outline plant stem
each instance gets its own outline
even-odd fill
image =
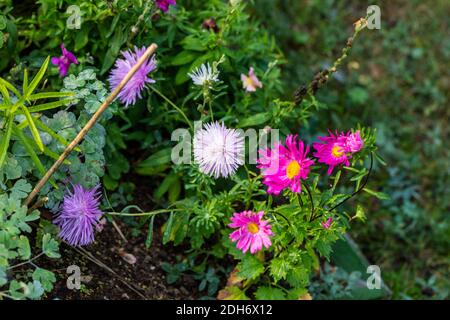
[[[115,216],[134,216],[132,217],[139,216],[153,216],[161,213],[165,213],[179,211],[184,211],[184,209],[159,209],[161,210],[149,211],[151,212],[133,213],[113,212],[105,212],[105,214]]]
[[[152,86],[150,86],[151,89],[167,102],[175,109],[180,113],[186,122],[189,126],[192,131],[194,131],[193,125],[184,112],[168,98],[161,92],[157,89]]]
[[[45,253],[43,252],[40,253],[34,257],[26,261],[9,267],[8,270],[10,270],[26,264],[30,263],[35,260],[42,256]]]

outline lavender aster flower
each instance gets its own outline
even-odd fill
[[[89,244],[94,241],[94,230],[103,214],[99,207],[100,204],[99,199],[101,195],[98,185],[92,189],[88,190],[84,189],[81,185],[75,185],[73,188],[73,193],[69,191],[64,197],[60,210],[60,211],[53,223],[60,227],[59,237],[61,238],[73,246],[81,246]]]
[[[59,72],[61,77],[65,77],[66,76],[71,64],[78,64],[78,61],[74,54],[66,49],[64,45],[65,44],[61,44],[62,56],[58,57],[52,57],[50,62],[54,65],[58,66]]]
[[[216,179],[220,177],[227,177],[234,173],[239,166],[243,164],[244,138],[239,132],[234,129],[227,129],[223,123],[216,122],[204,125],[204,128],[197,131],[194,136],[194,157],[199,166],[200,171],[204,173],[215,177]]]
[[[137,98],[142,98],[141,93],[147,83],[155,83],[155,80],[148,77],[148,74],[156,69],[156,65],[155,54],[152,57],[143,63],[127,84],[123,87],[118,96],[119,100],[127,106],[135,104]],[[109,78],[110,85],[113,91],[116,88],[130,70],[137,62],[146,50],[146,47],[139,48],[135,47],[134,53],[131,50],[123,52],[122,51],[123,59],[118,59],[115,64],[115,68],[111,72]]]

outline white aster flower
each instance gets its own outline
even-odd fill
[[[234,129],[227,129],[223,123],[217,122],[205,124],[203,128],[197,131],[194,136],[194,154],[195,162],[199,164],[200,171],[215,178],[223,177],[227,177],[235,173],[239,166],[244,163],[244,137],[240,132]]]
[[[195,85],[203,86],[206,85],[210,86],[213,83],[218,81],[219,79],[218,80],[219,71],[208,63],[207,64],[203,64],[199,67],[195,69],[190,73],[188,73]]]

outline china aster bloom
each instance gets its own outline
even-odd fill
[[[89,190],[84,189],[81,185],[75,185],[73,188],[73,192],[68,191],[64,198],[58,214],[53,223],[60,227],[59,237],[63,239],[71,245],[74,246],[81,246],[89,244],[94,241],[94,233],[98,223],[103,214],[99,207],[101,194],[99,190],[99,185]]]
[[[318,158],[318,162],[326,164],[329,166],[327,173],[330,175],[335,167],[341,164],[348,166],[350,165],[349,160],[352,156],[352,154],[361,150],[364,144],[359,130],[354,133],[348,132],[348,134],[335,132],[335,135],[330,130],[328,136],[317,138],[323,142],[314,143],[313,146],[315,150],[314,156]]]
[[[230,238],[233,242],[237,242],[237,248],[241,250],[245,253],[250,249],[250,253],[253,254],[261,250],[263,246],[267,248],[271,247],[271,242],[270,238],[273,234],[271,230],[271,225],[269,225],[268,221],[262,219],[264,212],[262,211],[255,213],[251,211],[245,211],[238,213],[234,213],[231,218],[231,222],[228,226],[232,228],[239,228],[230,234]]]
[[[329,166],[327,173],[330,175],[335,167],[341,164],[348,166],[350,165],[348,158],[352,156],[347,153],[346,146],[347,137],[344,133],[338,134],[337,131],[334,135],[330,130],[329,132],[329,136],[323,136],[317,138],[322,142],[313,143],[313,147],[316,151],[315,150],[314,156],[318,158],[318,162],[326,164]]]
[[[322,227],[325,229],[329,229],[331,225],[333,219],[331,218],[333,217],[329,217],[326,222],[321,222]]]
[[[175,6],[176,4],[176,0],[156,0],[156,4],[160,10],[161,9],[163,12],[167,12],[169,9],[169,5]]]
[[[130,80],[123,88],[118,95],[119,100],[127,107],[136,103],[137,98],[142,98],[141,93],[147,83],[155,83],[155,80],[151,79],[148,74],[156,69],[156,65],[155,54],[152,57],[143,63]],[[130,50],[121,52],[123,57],[116,60],[115,67],[111,72],[109,78],[110,85],[113,91],[115,89],[146,51],[146,47],[139,48],[135,47],[134,52]]]
[[[78,64],[78,61],[74,54],[69,51],[65,48],[64,44],[61,44],[62,56],[58,57],[52,57],[50,62],[54,65],[58,66],[60,76],[64,77],[66,76],[71,64]]]
[[[297,135],[288,135],[285,142],[286,146],[280,144],[276,144],[273,149],[265,149],[260,152],[260,159],[258,159],[258,166],[262,171],[263,179],[263,183],[268,186],[267,192],[278,195],[281,191],[289,187],[293,193],[301,193],[301,180],[306,180],[310,171],[310,167],[315,162],[307,157],[309,152],[309,146],[305,146],[302,140],[297,140]]]
[[[243,88],[248,92],[252,92],[256,91],[256,88],[262,88],[262,84],[259,80],[254,73],[254,71],[253,67],[250,67],[248,76],[243,74],[241,74],[241,80],[243,83]]]
[[[199,166],[200,171],[204,173],[215,177],[216,179],[220,177],[227,177],[234,173],[237,169],[244,161],[244,137],[237,130],[226,128],[224,124],[217,122],[205,124],[203,128],[197,131],[194,136],[194,157]]]
[[[354,133],[348,132],[345,139],[345,148],[346,152],[350,152],[353,153],[357,152],[361,150],[364,144],[364,143],[360,135],[360,131],[358,130]]]
[[[217,70],[213,70],[213,69],[209,63],[205,64],[207,65],[203,64],[199,67],[195,69],[190,73],[188,73],[195,85],[202,86],[206,85],[211,86],[213,82],[217,82],[219,79],[218,80],[219,71]]]

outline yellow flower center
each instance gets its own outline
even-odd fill
[[[248,222],[247,228],[250,233],[254,234],[258,233],[259,229],[258,225],[256,223],[250,222],[249,224]]]
[[[300,172],[300,164],[296,161],[294,160],[289,163],[286,169],[286,174],[289,179],[292,179],[297,176]]]
[[[333,145],[332,151],[332,155],[336,158],[337,158],[341,157],[344,153],[344,152],[340,146],[336,145],[334,147]]]

